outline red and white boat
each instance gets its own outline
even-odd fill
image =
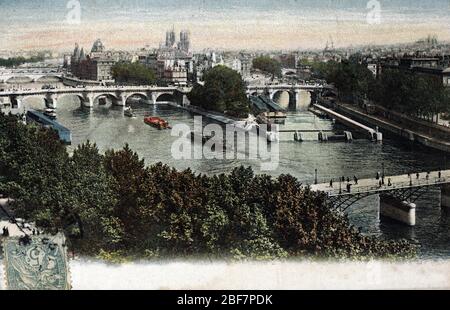
[[[159,129],[159,130],[166,129],[171,129],[168,122],[165,120],[161,118],[157,117],[147,117],[143,119],[146,124]]]

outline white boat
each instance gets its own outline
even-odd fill
[[[50,118],[51,119],[56,119],[57,117],[57,113],[56,115],[55,109],[54,109],[49,108],[44,111],[44,115]]]
[[[127,107],[126,109],[125,107],[124,114],[125,116],[130,117],[134,117],[134,113],[131,107]]]

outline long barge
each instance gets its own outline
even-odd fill
[[[26,115],[27,119],[27,121],[32,121],[44,127],[48,127],[51,128],[57,132],[60,139],[64,144],[66,144],[70,145],[72,141],[72,136],[71,131],[67,128],[63,126],[56,121],[51,119],[45,115],[45,114],[35,110],[28,110]]]

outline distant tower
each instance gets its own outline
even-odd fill
[[[80,51],[79,46],[76,42],[75,47],[71,60],[71,63],[75,63],[79,61],[80,55]]]
[[[189,52],[190,48],[190,32],[185,30],[180,32],[180,36],[179,49],[185,51],[185,52]]]
[[[81,61],[85,61],[87,59],[84,51],[84,48],[82,48],[80,54],[79,59],[80,63]]]
[[[173,27],[172,30],[166,32],[166,47],[171,48],[175,46],[176,41],[176,37],[175,32]]]

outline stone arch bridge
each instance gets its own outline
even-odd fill
[[[313,83],[307,84],[277,84],[255,85],[251,85],[247,86],[247,96],[263,95],[268,96],[272,100],[278,103],[281,103],[278,101],[280,94],[287,93],[289,97],[289,103],[282,108],[295,109],[308,108],[301,106],[300,95],[303,92],[310,93],[312,97],[315,96],[320,96],[325,89],[331,89],[332,87],[328,85]]]
[[[162,101],[166,102],[168,101],[177,103],[183,105],[187,104],[187,94],[190,90],[186,88],[172,87],[142,86],[93,86],[95,87],[71,88],[42,89],[26,90],[22,90],[6,91],[0,92],[0,99],[4,102],[9,101],[13,111],[23,111],[26,107],[24,102],[26,98],[33,97],[38,97],[43,98],[47,107],[57,108],[59,99],[65,96],[75,96],[79,98],[83,107],[93,107],[96,102],[101,98],[107,98],[111,100],[114,105],[125,106],[129,98],[137,96],[145,100],[150,104],[155,104]]]
[[[29,67],[10,69],[4,69],[0,70],[0,83],[12,84],[17,83],[21,84],[25,83],[42,82],[42,83],[58,81],[62,80],[63,74],[59,67],[41,67]]]
[[[41,74],[39,73],[37,74],[29,73],[27,74],[12,74],[0,75],[0,83],[11,84],[18,83],[23,84],[21,83],[26,83],[43,82],[41,83],[49,82],[58,81],[62,80],[62,73],[45,73]]]

